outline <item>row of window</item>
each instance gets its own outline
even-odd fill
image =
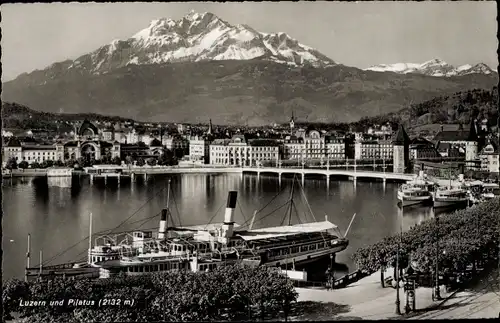
[[[212,153],[211,156],[214,157],[232,157],[255,158],[260,157],[265,159],[268,158],[276,157],[276,153],[263,153],[243,154],[238,154],[218,153]]]
[[[274,146],[262,146],[258,147],[252,146],[234,147],[222,146],[217,146],[213,145],[215,146],[210,146],[210,149],[217,151],[226,151],[230,150],[237,151],[271,151],[278,150],[278,147]]]
[[[276,257],[286,255],[293,254],[301,252],[305,252],[312,251],[325,248],[325,242],[320,242],[320,243],[301,245],[303,246],[298,246],[281,248],[271,249],[269,253],[270,257]]]
[[[176,270],[183,269],[184,267],[182,263],[172,262],[166,262],[166,263],[137,266],[132,266],[128,267],[128,272],[138,273],[142,273],[155,272],[161,271]]]

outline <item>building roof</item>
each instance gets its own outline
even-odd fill
[[[14,137],[11,137],[8,141],[6,145],[8,147],[21,147],[21,144],[18,138]]]
[[[64,146],[69,147],[75,147],[79,144],[75,141],[68,141],[70,142],[66,142],[64,145]]]
[[[410,144],[412,145],[416,145],[421,146],[419,145],[426,146],[430,147],[430,146],[434,147],[434,144],[430,141],[422,137],[417,137],[413,139]]]
[[[245,241],[258,240],[279,237],[293,235],[303,234],[307,233],[320,232],[332,229],[336,229],[338,227],[336,225],[328,221],[324,221],[320,222],[316,222],[300,224],[290,226],[286,226],[270,227],[245,231],[237,232],[236,235],[240,237]]]
[[[78,135],[84,135],[82,134],[86,131],[85,130],[89,129],[93,131],[94,135],[96,135],[98,134],[98,130],[96,126],[91,123],[90,121],[86,120],[84,120],[78,131]]]
[[[433,140],[436,141],[468,141],[469,135],[469,131],[442,131],[437,134],[436,135]]]
[[[209,223],[211,224],[202,225],[182,226],[177,228],[186,230],[195,231],[207,231],[212,232],[223,227],[223,223]],[[237,228],[241,226],[235,223],[234,224],[234,228]]]
[[[498,142],[496,142],[492,140],[490,140],[483,148],[480,153],[481,155],[492,154],[498,154],[499,150],[498,149]],[[491,147],[492,149],[493,147],[493,151],[491,151]],[[487,152],[486,150],[490,150],[490,151]]]
[[[440,151],[445,151],[449,150],[452,146],[452,144],[448,143],[439,142],[437,146],[437,150]]]
[[[398,129],[393,139],[393,144],[404,145],[404,144],[408,144],[410,143],[410,139],[405,130],[403,126],[404,125],[399,124],[398,127]]]
[[[30,144],[28,145],[23,145],[23,150],[54,150],[57,148],[53,145],[36,145]]]

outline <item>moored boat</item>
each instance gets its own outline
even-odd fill
[[[465,189],[461,187],[439,187],[434,194],[433,200],[434,208],[447,207],[464,207],[468,206],[470,198],[469,196],[469,192]]]
[[[398,204],[404,207],[409,206],[423,204],[428,204],[432,203],[432,192],[434,191],[435,183],[427,180],[424,176],[423,172],[420,172],[419,176],[414,180],[402,185],[398,190],[397,195],[398,200]]]
[[[261,265],[283,267],[294,266],[332,255],[347,248],[349,241],[338,232],[338,227],[325,217],[325,221],[291,225],[291,210],[288,225],[255,229],[252,228],[257,214],[257,210],[248,229],[244,229],[234,222],[234,216],[237,200],[237,191],[230,191],[228,196],[224,222],[193,226],[167,226],[174,222],[169,210],[167,196],[167,208],[162,210],[158,232],[139,230],[114,234],[108,234],[97,237],[92,246],[92,216],[90,216],[90,233],[87,262],[84,266],[68,264],[59,265],[58,271],[49,271],[53,275],[64,275],[64,271],[74,273],[73,277],[81,276],[107,278],[118,274],[137,275],[156,272],[185,270],[194,272],[211,270],[219,266],[240,263],[256,266]],[[41,268],[29,268],[29,260],[26,272],[27,276],[46,276]]]
[[[500,189],[498,184],[494,183],[484,183],[482,189],[482,191],[481,198],[485,200],[492,199],[500,196]]]

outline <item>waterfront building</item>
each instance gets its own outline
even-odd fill
[[[298,137],[294,135],[290,136],[285,137],[283,144],[283,150],[284,154],[283,159],[296,160],[302,159],[304,154],[304,141],[302,137]]]
[[[458,150],[460,157],[464,158],[466,162],[466,167],[470,169],[475,167],[478,160],[478,151],[481,147],[476,122],[473,120],[470,125],[470,129],[467,131],[463,130],[451,131],[440,131],[434,138],[434,142],[437,142],[438,150],[440,151],[444,151],[443,157],[451,157],[449,152],[446,152],[446,148]],[[441,144],[450,144],[448,145],[443,145]]]
[[[205,164],[210,164],[210,143],[211,143],[210,139],[206,138],[202,136],[196,136],[191,138],[189,142],[189,159],[192,161],[200,161]]]
[[[344,159],[346,158],[347,148],[348,142],[345,136],[335,136],[331,135],[325,137],[326,158],[335,160]]]
[[[404,129],[404,127],[400,124],[392,142],[393,146],[393,173],[404,173],[408,170],[410,158],[409,149],[410,140],[409,137]]]
[[[371,139],[361,139],[358,137],[354,144],[354,158],[358,160],[380,159],[389,160],[393,158],[394,149],[391,140]]]
[[[304,159],[309,160],[316,160],[320,159],[325,156],[326,150],[326,141],[324,136],[321,136],[320,132],[315,130],[311,130],[308,134],[304,136]]]
[[[465,154],[465,149],[461,147],[459,146],[461,145],[454,145],[450,143],[446,143],[440,142],[437,145],[437,150],[439,154],[439,156],[444,157],[453,157],[458,159],[459,158],[464,156]]]
[[[482,171],[499,174],[499,155],[498,142],[494,142],[493,140],[489,140],[489,141],[479,154],[479,158]]]
[[[436,159],[441,157],[440,153],[439,153],[434,144],[430,141],[426,139],[421,137],[417,137],[412,140],[409,147],[410,157],[411,160],[428,159]]]
[[[189,154],[189,147],[190,141],[187,139],[179,135],[175,135],[173,136],[164,136],[162,140],[162,145],[166,147],[165,148],[175,152],[179,154],[182,152],[182,156],[178,155],[177,157],[181,157]]]
[[[273,140],[261,139],[248,139],[243,135],[239,134],[234,136],[230,139],[215,139],[210,146],[210,163],[214,165],[239,166],[245,166],[249,167],[256,166],[267,163],[276,163],[279,159],[279,146],[277,142]]]
[[[133,159],[141,158],[146,159],[151,157],[155,153],[150,150],[150,147],[143,144],[121,144],[119,145],[120,153],[120,159],[125,161],[127,157],[131,157]]]

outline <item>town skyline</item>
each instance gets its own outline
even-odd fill
[[[180,19],[192,10],[196,12],[211,12],[233,25],[247,24],[259,31],[268,33],[285,32],[302,43],[316,49],[338,63],[359,68],[365,68],[379,64],[408,63],[422,63],[437,57],[453,65],[485,63],[496,71],[498,63],[496,52],[497,44],[496,35],[495,2],[388,3],[203,3],[186,3],[160,4],[131,3],[127,4],[14,4],[3,6],[2,37],[3,59],[3,81],[11,80],[22,73],[44,68],[53,63],[76,58],[109,43],[115,39],[127,39],[137,32],[147,27],[152,20],[160,18]],[[21,16],[23,21],[22,25],[17,24]],[[366,48],[370,48],[370,55],[366,55]],[[298,15],[302,23],[296,24]],[[278,11],[281,19],[275,19]]]

